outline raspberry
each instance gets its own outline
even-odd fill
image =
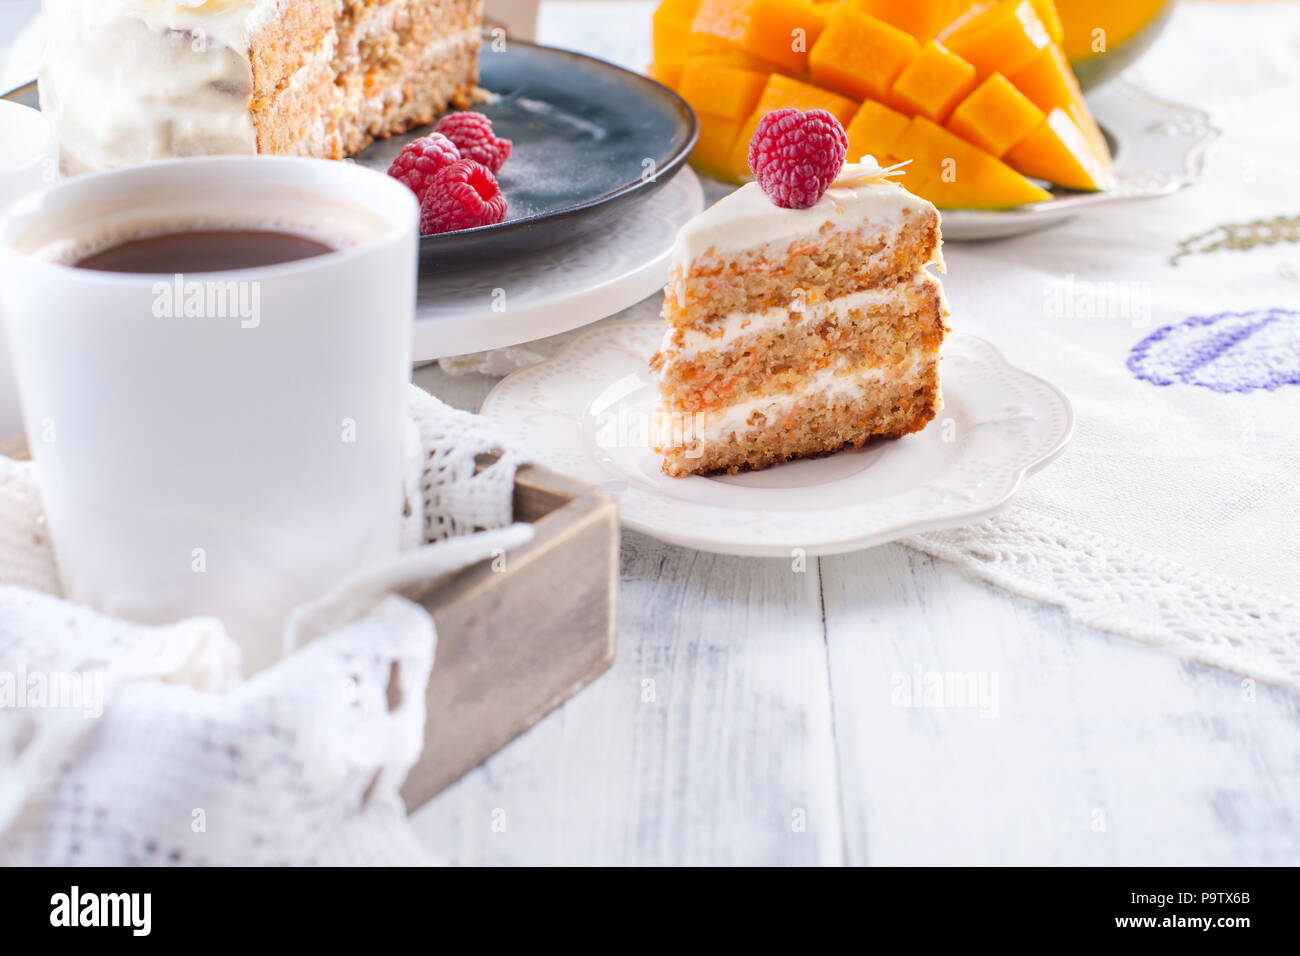
[[[781,109],[765,114],[749,144],[748,163],[761,188],[776,206],[799,209],[812,206],[822,197],[843,166],[848,144],[846,133],[837,119],[825,110],[800,111],[796,109]]]
[[[495,137],[490,119],[481,113],[470,111],[461,111],[444,116],[435,126],[435,130],[450,139],[460,151],[462,156],[480,163],[496,174],[512,151],[512,140]]]
[[[506,215],[507,203],[492,172],[481,164],[469,159],[460,159],[439,171],[428,185],[421,203],[421,234],[428,235],[442,233],[502,222]]]
[[[461,158],[459,150],[451,140],[439,133],[435,132],[408,143],[389,167],[388,174],[406,185],[422,200],[430,182],[440,170]]]

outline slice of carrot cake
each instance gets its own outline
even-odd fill
[[[740,471],[859,446],[876,436],[895,438],[924,428],[941,406],[938,360],[948,313],[941,285],[925,268],[934,263],[942,270],[939,218],[934,206],[889,180],[898,169],[882,169],[869,158],[846,167],[834,117],[784,109],[763,119],[749,157],[757,178],[685,225],[677,238],[663,310],[668,327],[662,347],[650,362],[663,400],[654,440],[666,474],[677,476]],[[829,119],[831,146],[815,134]],[[774,139],[773,156],[764,157],[761,138]]]

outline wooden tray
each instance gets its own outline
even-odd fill
[[[535,537],[529,544],[510,552],[506,569],[496,572],[487,561],[464,570],[419,598],[436,622],[438,637],[436,660],[427,691],[424,749],[401,791],[409,809],[415,809],[525,731],[607,670],[615,659],[619,532],[616,508],[611,498],[597,488],[537,467],[525,466],[515,476],[514,519],[535,524]],[[19,460],[29,457],[24,439],[0,443],[0,453]]]

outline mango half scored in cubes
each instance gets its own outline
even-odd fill
[[[883,164],[912,160],[902,185],[943,208],[1006,208],[1051,198],[1033,179],[1068,189],[1098,191],[1112,184],[1111,159],[1105,137],[1092,116],[1062,48],[1064,33],[1053,0],[664,0],[654,14],[652,75],[677,91],[693,106],[702,128],[691,162],[711,175],[733,182],[748,181],[747,144],[762,116],[775,108],[828,109],[847,127],[851,160],[869,154]]]

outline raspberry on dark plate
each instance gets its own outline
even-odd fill
[[[491,120],[483,114],[471,110],[447,114],[435,125],[435,130],[445,136],[455,144],[463,157],[479,162],[496,174],[510,155],[512,148],[512,140],[497,137],[493,131]]]
[[[388,174],[408,186],[421,200],[429,184],[437,172],[461,158],[460,152],[452,141],[436,131],[428,135],[407,144],[389,167]]]
[[[795,109],[781,109],[767,113],[761,120],[749,144],[748,163],[761,188],[777,206],[796,209],[808,208],[820,200],[843,166],[848,146],[847,136],[841,124],[832,114],[823,110],[802,111]]]
[[[421,233],[426,236],[503,222],[507,211],[507,202],[493,174],[487,167],[470,159],[460,159],[440,170],[428,185],[421,203]]]

